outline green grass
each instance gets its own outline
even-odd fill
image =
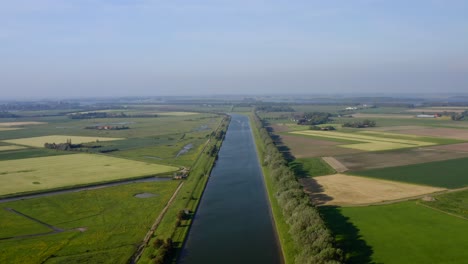
[[[167,181],[165,182],[141,183],[110,187],[104,189],[65,194],[14,202],[4,203],[1,207],[9,207],[47,223],[65,229],[71,229],[79,227],[86,227],[87,231],[83,232],[71,230],[66,232],[44,236],[9,240],[0,240],[0,263],[42,263],[47,260],[47,263],[126,263],[170,197],[179,183],[175,181]],[[8,229],[0,228],[0,237],[10,236],[14,234],[25,234],[24,224],[19,221],[15,224],[9,219],[0,217],[0,226],[8,225]],[[143,199],[135,198],[134,195],[143,192],[157,194],[157,196]],[[33,233],[43,231],[41,227],[35,229],[31,228],[27,231]]]
[[[59,151],[44,149],[24,149],[20,150],[8,151],[0,152],[0,161],[22,159],[39,157],[54,156],[70,154],[75,154],[72,152],[67,152]]]
[[[446,212],[464,217],[464,218],[468,219],[468,189],[463,191],[459,191],[435,196],[436,201],[426,201],[422,203],[428,206],[433,207]]]
[[[298,158],[288,164],[294,172],[296,176],[301,177],[313,177],[318,176],[329,175],[337,172],[331,167],[321,158]]]
[[[394,264],[457,263],[465,263],[468,258],[466,247],[468,240],[465,230],[468,230],[468,221],[445,214],[419,205],[415,202],[404,202],[396,204],[378,206],[337,208],[333,207],[322,207],[321,212],[332,232],[336,235],[337,243],[347,253],[348,263],[383,263]]]
[[[159,165],[124,159],[110,157],[102,155],[84,154],[75,154],[73,155],[66,155],[14,160],[0,161],[0,195],[5,195],[17,193],[38,191],[63,187],[93,183],[160,174],[174,171],[179,168],[163,165]]]
[[[460,159],[454,159],[450,160],[433,162],[416,164],[403,166],[357,171],[349,173],[355,175],[390,180],[427,185],[431,186],[449,188],[458,188],[468,186],[468,176],[467,172],[468,168],[468,158],[462,158]]]

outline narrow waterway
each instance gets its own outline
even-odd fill
[[[241,115],[233,114],[231,122],[219,154],[219,158],[212,172],[194,220],[181,256],[178,262],[182,264],[233,263],[266,263],[270,264],[283,263],[274,229],[261,170],[256,153],[255,146],[249,123],[248,117]]]

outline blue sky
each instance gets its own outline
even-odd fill
[[[446,0],[330,0],[316,1],[204,0],[200,1],[160,0],[0,0],[0,87],[4,98],[28,96],[33,97],[157,95],[273,93],[283,93],[422,92],[468,92],[468,1]]]

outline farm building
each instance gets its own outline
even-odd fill
[[[435,115],[431,115],[423,114],[419,114],[421,115],[416,115],[417,118],[434,118],[437,116]]]

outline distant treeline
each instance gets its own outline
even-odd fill
[[[57,150],[64,151],[74,151],[81,152],[106,153],[120,150],[116,148],[104,148],[100,145],[78,144],[73,144],[71,143],[71,139],[68,139],[66,143],[46,143],[44,144],[44,148]]]
[[[297,124],[304,125],[318,125],[327,123],[332,115],[332,114],[324,112],[305,112],[302,117],[297,120]]]
[[[77,113],[71,114],[70,113],[69,118],[74,119],[85,119],[106,118],[140,118],[157,117],[157,115],[155,114],[144,114],[128,115],[122,112],[118,113],[97,112],[88,112],[86,113]]]
[[[259,117],[255,114],[254,117],[254,122],[259,132],[261,141],[264,147],[263,153],[261,153],[263,160],[263,166],[266,166],[271,173],[265,177],[271,177],[276,192],[275,196],[281,209],[286,222],[289,226],[289,232],[298,250],[295,260],[296,264],[309,264],[342,263],[343,255],[341,250],[335,247],[334,242],[334,238],[322,219],[318,210],[311,204],[310,199],[304,192],[302,186],[297,182],[295,174],[288,166],[286,161],[283,156],[278,150],[268,132]]]
[[[80,105],[79,103],[58,101],[50,101],[46,102],[17,102],[2,104],[0,106],[0,111],[6,111],[15,110],[28,111],[51,110],[73,109],[77,109],[81,106]]]
[[[14,118],[19,117],[19,116],[10,112],[4,111],[0,111],[0,118]]]
[[[295,110],[291,107],[287,105],[260,105],[262,106],[257,106],[257,111],[270,112],[295,112]]]
[[[465,111],[461,113],[454,113],[451,115],[451,119],[455,121],[468,121],[468,111]]]
[[[361,128],[374,127],[376,126],[376,122],[371,120],[367,120],[367,119],[362,121],[348,122],[344,123],[343,126],[344,127]]]

